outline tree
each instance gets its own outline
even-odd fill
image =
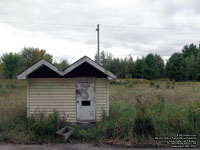
[[[122,78],[122,73],[120,65],[121,65],[119,58],[115,58],[111,61],[110,65],[109,69],[110,68],[109,72],[110,71],[116,75],[116,76],[120,78],[121,76]]]
[[[27,68],[31,66],[38,61],[42,59],[44,59],[51,63],[52,63],[53,59],[53,56],[45,52],[47,51],[42,49],[31,47],[24,47],[21,52],[22,58],[24,59],[25,63],[25,65]]]
[[[168,78],[173,79],[176,81],[187,80],[187,76],[188,74],[186,61],[183,54],[179,53],[174,53],[169,59],[167,63],[166,68]]]
[[[183,56],[186,57],[191,57],[189,56],[194,55],[196,57],[200,51],[197,47],[197,46],[192,43],[193,44],[188,45],[190,46],[186,45],[184,46],[182,50]]]
[[[24,62],[21,56],[22,55],[20,55],[16,53],[10,53],[12,52],[3,54],[3,56],[1,58],[2,63],[1,64],[3,68],[3,77],[6,78],[11,79],[15,78],[17,74],[23,70],[24,68],[23,69]]]
[[[196,71],[197,69],[196,78],[195,79],[199,81],[200,81],[200,53],[198,53],[196,60]]]
[[[156,54],[155,55],[150,53],[150,54],[147,55],[144,61],[145,61],[144,74],[144,78],[149,79],[155,79],[163,77],[164,67],[164,62],[162,58],[160,58],[162,57]]]
[[[143,57],[140,59],[138,58],[135,63],[135,77],[138,78],[144,78],[144,74],[145,64],[145,58]]]
[[[58,64],[55,60],[54,65],[61,70],[63,70],[69,66],[69,65],[68,61],[64,59],[65,60],[63,60],[59,63]]]
[[[103,50],[100,54],[100,62],[103,66],[105,68],[109,70],[110,64],[112,60],[113,57],[112,54],[107,52],[107,53],[104,51]],[[97,58],[98,56],[96,53],[95,57],[95,61],[97,62]]]
[[[126,76],[134,77],[135,73],[135,63],[132,57],[133,56],[129,56],[127,59],[127,63],[128,69],[129,74]]]
[[[186,58],[187,67],[188,73],[188,80],[196,80],[196,76],[198,72],[197,56],[195,57],[193,54],[187,57]]]

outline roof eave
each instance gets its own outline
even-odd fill
[[[84,56],[84,57],[80,59],[68,67],[66,70],[62,71],[61,71],[56,67],[50,63],[43,59],[38,62],[23,72],[18,75],[17,78],[19,80],[23,80],[27,79],[29,74],[30,74],[38,69],[43,66],[46,66],[55,72],[62,76],[66,75],[67,74],[85,62],[86,62],[92,66],[108,76],[109,77],[115,80],[118,77],[116,76],[112,73],[101,66],[89,58],[90,57]]]
[[[19,80],[23,80],[27,79],[27,76],[38,69],[43,66],[46,66],[60,75],[63,73],[59,71],[59,69],[54,66],[50,63],[43,59],[41,60],[26,70],[18,75],[17,78]]]
[[[117,77],[118,76],[116,76],[112,73],[104,68],[98,64],[96,63],[92,60],[86,56],[85,56],[70,66],[65,70],[64,71],[62,75],[65,75],[71,71],[85,62],[86,62],[92,66],[99,70],[108,76],[115,80]]]

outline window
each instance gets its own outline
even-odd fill
[[[90,101],[82,101],[82,106],[90,106]]]

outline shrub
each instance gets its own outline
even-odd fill
[[[136,112],[134,116],[135,116],[133,131],[133,134],[135,134],[140,137],[146,137],[150,136],[154,137],[155,134],[153,122],[152,114],[149,109],[147,105],[140,102],[139,101],[136,105]]]
[[[159,89],[160,87],[159,83],[158,85],[157,83],[156,88]]]
[[[31,127],[30,127],[33,132],[34,132],[36,136],[46,136],[53,135],[61,126],[62,125],[60,120],[59,118],[59,114],[56,112],[55,112],[51,114],[47,117],[44,116],[44,114],[38,114],[40,115],[36,117],[38,118],[34,118],[32,117],[29,119],[31,123],[30,124]]]
[[[151,88],[152,87],[156,85],[155,84],[152,80],[150,83]]]
[[[190,124],[191,133],[194,134],[200,135],[200,128],[199,130],[200,122],[200,105],[199,103],[195,104],[197,103],[194,104],[190,104],[188,111],[188,119],[190,123],[189,126]]]
[[[130,74],[126,74],[125,76],[126,80],[128,78],[132,78],[132,75]]]

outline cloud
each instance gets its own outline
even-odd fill
[[[88,55],[89,57],[93,58],[96,52],[96,24],[100,23],[100,36],[101,50],[112,52],[115,57],[126,57],[127,55],[131,55],[135,57],[146,55],[149,53],[156,53],[166,58],[173,54],[175,52],[180,51],[184,45],[192,43],[198,44],[200,33],[200,8],[199,10],[200,1],[196,0],[185,1],[181,0],[170,0],[166,1],[160,0],[125,0],[121,1],[111,0],[108,1],[104,0],[49,0],[20,0],[16,1],[12,0],[0,0],[0,38],[1,42],[0,49],[0,56],[4,52],[18,52],[25,46],[32,46],[46,49],[48,53],[54,55],[56,60],[68,57],[69,61],[74,61],[84,55]]]

